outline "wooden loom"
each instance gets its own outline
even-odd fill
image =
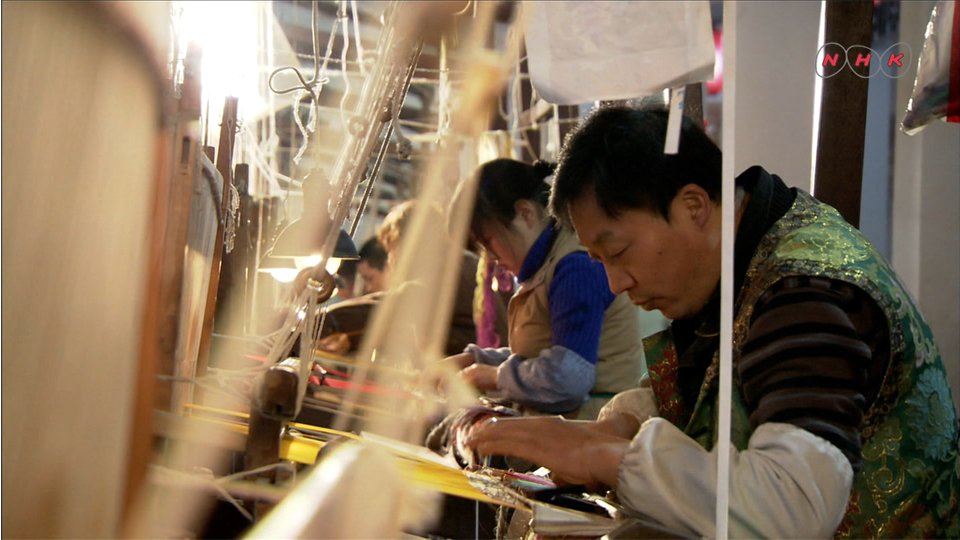
[[[236,101],[225,104],[225,124],[219,152],[209,154],[189,125],[201,117],[196,58],[190,55],[179,101],[171,99],[159,48],[166,24],[150,35],[145,21],[166,21],[165,4],[4,4],[4,78],[21,82],[4,93],[4,131],[18,135],[4,139],[4,282],[18,284],[4,296],[3,329],[9,359],[3,376],[5,433],[29,433],[34,425],[49,426],[37,439],[22,438],[4,447],[4,487],[19,496],[4,498],[4,523],[10,536],[171,536],[194,530],[203,506],[197,502],[213,485],[251,499],[278,503],[277,519],[305,509],[285,502],[299,493],[237,480],[220,485],[200,481],[192,471],[210,462],[188,445],[249,452],[251,443],[266,442],[274,462],[314,463],[327,441],[308,432],[357,440],[351,434],[273,420],[264,431],[238,420],[252,415],[236,411],[216,411],[198,406],[194,384],[205,375],[229,187]],[[425,212],[414,215],[394,280],[433,280],[437,285],[417,303],[387,299],[378,311],[354,367],[359,380],[381,369],[374,359],[389,356],[405,369],[420,369],[440,357],[460,258],[453,241],[432,241]],[[417,36],[448,32],[451,15],[430,3],[393,3],[393,21],[385,26],[381,59],[363,90],[359,108],[363,116],[343,144],[332,172],[331,211],[315,217],[316,231],[330,239],[345,221],[353,193],[364,179],[369,160],[405,93],[418,55]],[[455,156],[461,141],[477,137],[487,126],[511,61],[486,48],[495,8],[479,2],[473,32],[463,40],[466,91],[450,124],[443,157]],[[388,395],[360,404],[359,390],[349,389],[340,396],[345,411],[394,411],[394,415],[367,415],[363,428],[401,441],[420,442],[425,428],[419,404]],[[393,448],[378,471],[396,470],[409,486],[507,505],[477,489],[463,472],[442,468]],[[421,198],[446,205],[453,192],[442,159],[436,159],[425,176]],[[332,491],[315,509],[352,494],[337,511],[354,517],[365,491]],[[419,343],[391,320],[411,321],[425,331]],[[465,237],[467,212],[460,210],[450,238]],[[386,503],[400,512],[406,490],[397,488]],[[325,533],[355,534],[360,523],[342,523],[343,529],[325,528]],[[69,89],[49,83],[49,72],[72,81]],[[155,435],[165,442],[163,454],[155,457],[150,444]],[[269,536],[276,520],[262,524],[253,534]],[[399,534],[398,523],[384,523],[379,534]],[[311,522],[291,535],[318,535]],[[85,486],[83,494],[61,489],[64,484]],[[39,405],[26,407],[38,395],[53,397]],[[364,464],[366,449],[356,452],[354,463]],[[149,489],[163,488],[162,497],[150,498]],[[71,437],[80,427],[84,445]],[[302,391],[293,397],[302,406]]]

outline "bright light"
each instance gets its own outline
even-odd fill
[[[322,256],[316,255],[317,256],[303,257],[295,257],[294,262],[297,268],[301,269],[318,265],[322,261]]]
[[[299,272],[297,269],[287,268],[274,268],[266,270],[272,277],[278,281],[285,283],[291,282],[295,279]]]
[[[258,21],[264,2],[234,1],[191,1],[178,2],[182,12],[180,24],[180,51],[186,51],[189,42],[197,42],[203,48],[201,69],[202,103],[209,104],[211,116],[210,126],[214,129],[218,126],[225,96],[234,96],[238,98],[243,117],[252,118],[261,113],[266,107],[259,91],[260,72],[257,52],[259,42]]]
[[[325,267],[328,274],[333,275],[338,271],[341,264],[342,259],[334,257],[330,258]]]

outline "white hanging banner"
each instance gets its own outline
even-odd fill
[[[543,99],[555,104],[573,105],[600,100],[630,99],[651,94],[668,87],[676,87],[712,79],[714,70],[715,50],[708,2],[623,2],[617,1],[567,2],[524,1],[522,5],[529,70],[532,84]]]

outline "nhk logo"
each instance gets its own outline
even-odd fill
[[[912,50],[907,43],[897,43],[889,47],[881,54],[868,47],[861,45],[854,45],[847,47],[835,42],[831,42],[823,45],[817,53],[816,74],[822,78],[829,78],[843,71],[847,66],[856,75],[863,78],[869,78],[881,72],[889,78],[899,78],[906,74],[912,61]]]

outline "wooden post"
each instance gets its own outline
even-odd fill
[[[217,169],[223,177],[222,219],[218,225],[205,309],[196,368],[196,377],[201,377],[206,374],[209,358],[219,282],[223,249],[223,233],[226,220],[229,219],[229,204],[230,191],[229,187],[232,181],[232,163],[238,107],[238,99],[234,97],[227,97],[224,106],[221,124],[221,131],[217,156]],[[199,401],[200,392],[196,390],[195,401]]]
[[[533,118],[535,112],[531,109],[529,112],[529,122],[520,122],[521,133],[516,134],[516,140],[521,141],[526,140],[529,144],[529,149],[525,143],[521,148],[520,160],[528,163],[532,163],[540,158],[541,135],[539,130],[529,130],[528,128],[536,123],[536,118]],[[522,44],[519,55],[522,60],[519,67],[520,83],[520,103],[518,109],[522,114],[524,111],[524,104],[530,103],[533,92],[533,88],[529,76],[529,71],[526,48]]]
[[[559,115],[559,135],[561,146],[562,147],[568,133],[572,131],[576,127],[576,123],[570,121],[579,118],[579,106],[575,105],[561,105],[556,108]]]
[[[693,124],[698,126],[704,129],[703,116],[702,82],[685,85],[684,108],[684,116],[690,119]]]
[[[252,316],[251,297],[252,277],[255,270],[254,259],[256,255],[254,240],[256,227],[256,223],[253,217],[256,207],[250,193],[250,173],[248,164],[237,164],[235,170],[235,180],[240,198],[239,218],[236,231],[234,266],[233,274],[241,279],[242,309],[243,319],[237,323],[238,333],[243,334],[250,325],[249,322]]]
[[[824,69],[822,92],[819,134],[816,161],[814,194],[817,199],[836,208],[844,218],[855,227],[859,226],[864,150],[864,145],[869,78],[857,76],[869,74],[869,68],[857,67],[851,61],[848,67],[841,63]],[[852,2],[828,0],[826,4],[824,43],[836,42],[848,48],[854,45],[870,47],[872,43],[873,2]]]
[[[187,239],[191,199],[195,175],[198,174],[199,144],[194,128],[200,117],[200,92],[199,79],[200,51],[197,46],[190,47],[185,58],[184,80],[182,84],[176,123],[174,129],[171,167],[173,176],[167,208],[167,223],[163,246],[163,260],[160,279],[160,292],[159,375],[173,375],[175,371],[177,341],[180,324],[181,298],[184,268],[184,251]],[[155,407],[162,410],[171,410],[172,384],[168,381],[157,381]]]
[[[236,164],[233,183],[239,194],[240,204],[233,245],[233,249],[229,252],[223,251],[214,322],[214,330],[219,334],[238,336],[242,334],[248,314],[246,308],[246,293],[247,287],[246,266],[248,257],[249,229],[246,225],[250,208],[248,190],[249,164]],[[232,219],[225,213],[226,219]]]

